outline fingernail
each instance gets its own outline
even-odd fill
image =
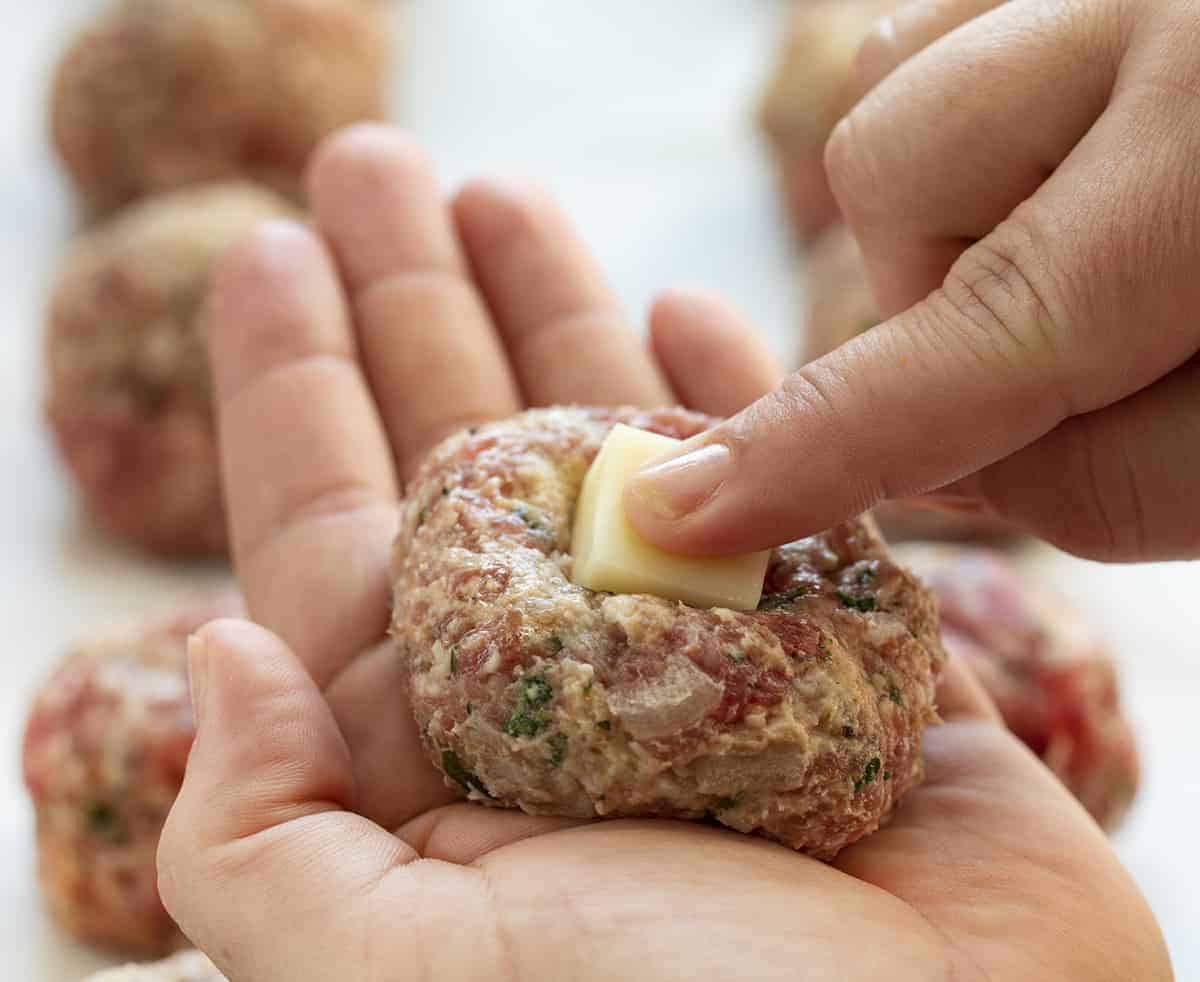
[[[206,641],[199,635],[193,634],[188,637],[187,644],[188,669],[193,712],[197,727],[200,723],[204,704],[208,678],[208,654]]]
[[[697,510],[716,494],[732,474],[732,455],[726,444],[712,443],[693,450],[683,455],[639,470],[628,480],[627,491],[637,505],[659,518],[676,520]]]

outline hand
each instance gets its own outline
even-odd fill
[[[775,369],[734,315],[711,299],[677,295],[660,303],[652,316],[653,359],[634,346],[610,295],[560,214],[541,197],[488,185],[469,186],[446,211],[424,161],[400,135],[372,127],[338,137],[319,155],[310,180],[320,234],[289,226],[267,226],[229,260],[219,279],[214,342],[227,482],[238,568],[253,617],[274,632],[240,621],[220,621],[202,630],[191,651],[199,736],[160,848],[160,886],[169,911],[232,979],[500,978],[535,980],[747,978],[953,978],[1169,979],[1170,967],[1153,918],[1101,834],[1063,789],[1003,728],[972,680],[954,669],[939,696],[949,723],[926,734],[927,782],[909,797],[891,825],[827,866],[762,840],[696,824],[650,821],[568,822],[457,803],[420,750],[393,656],[385,643],[388,550],[395,519],[397,476],[411,472],[422,450],[453,426],[513,412],[525,401],[661,402],[674,397],[717,413],[735,408],[775,383]]]
[[[858,58],[866,96],[837,128],[827,148],[826,165],[838,200],[863,249],[878,299],[889,321],[793,374],[779,390],[691,446],[699,456],[679,456],[635,477],[625,500],[632,522],[649,538],[678,552],[745,552],[809,534],[890,498],[933,492],[944,506],[993,512],[1079,555],[1114,560],[1200,557],[1200,511],[1195,505],[1200,466],[1200,183],[1197,179],[1200,5],[1190,0],[937,0],[904,8],[875,33]]]

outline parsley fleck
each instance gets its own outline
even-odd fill
[[[842,729],[842,733],[843,737],[848,738],[853,738],[855,735],[855,731],[853,727],[849,725],[843,725]]]
[[[763,597],[758,606],[758,610],[762,611],[777,610],[787,606],[800,597],[805,595],[807,591],[807,586],[801,585],[792,589],[779,593],[769,594]]]
[[[562,651],[565,646],[561,637],[556,634],[552,634],[549,638],[549,644],[552,652],[557,653]]]
[[[560,766],[565,758],[568,744],[568,737],[562,733],[557,733],[548,740],[551,750],[551,754],[549,760],[550,764],[555,767]]]
[[[872,757],[865,766],[861,776],[854,783],[854,790],[856,793],[873,782],[879,773],[881,766],[881,761],[879,757]]]
[[[594,682],[594,680],[590,679],[585,685],[583,689],[584,694],[587,695],[591,693]]]
[[[474,710],[473,703],[468,701],[466,705],[466,710],[468,717],[472,715]]]
[[[443,486],[441,490],[441,497],[445,497],[449,495],[449,490],[447,487]]]
[[[612,726],[612,722],[608,719],[598,721],[597,726],[607,731],[611,730]]]
[[[490,798],[492,796],[480,778],[465,767],[455,752],[449,749],[444,749],[441,753],[441,759],[442,769],[445,774],[468,791],[473,789]]]
[[[882,776],[884,781],[890,781],[892,777],[891,771],[885,770]]]
[[[903,706],[903,702],[902,695],[898,687],[893,683],[889,683],[887,694],[887,698],[898,706]]]
[[[458,645],[453,645],[450,650],[450,672],[452,675],[457,673]]]
[[[118,842],[124,839],[125,832],[117,811],[108,803],[101,801],[96,801],[87,805],[84,812],[85,820],[91,832],[111,842]]]
[[[525,508],[519,508],[514,511],[516,516],[532,530],[541,531],[545,529],[540,521]]]
[[[715,806],[718,811],[722,811],[734,808],[739,804],[743,795],[742,791],[729,796],[723,796],[717,799]]]
[[[874,578],[875,574],[874,570],[868,567],[860,571],[857,577],[857,581],[859,585],[868,585]]]
[[[428,518],[428,508],[422,507],[418,515],[417,524],[417,529],[421,528]]]
[[[729,655],[732,661],[739,664],[746,661],[746,655],[742,650],[734,649]]]
[[[535,676],[523,682],[514,710],[504,728],[505,732],[511,736],[535,736],[547,725],[547,715],[543,709],[553,696],[553,691],[548,681],[542,676]]]
[[[844,607],[858,610],[864,612],[870,612],[875,610],[876,605],[874,596],[855,597],[849,594],[839,590],[837,595]]]

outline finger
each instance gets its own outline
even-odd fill
[[[663,379],[634,336],[616,298],[605,281],[588,249],[578,238],[564,214],[545,194],[491,182],[476,182],[462,189],[454,204],[455,218],[471,267],[507,349],[527,404],[536,405],[567,403],[604,405],[623,404],[656,407],[674,402]]]
[[[980,681],[964,660],[957,656],[955,648],[948,643],[947,647],[952,657],[947,661],[937,687],[936,702],[938,714],[947,722],[971,720],[991,722],[1003,727],[1003,720],[997,708]],[[955,644],[960,643],[956,637]]]
[[[1176,180],[1200,151],[1200,134],[1180,119],[1181,103],[1156,99],[1160,87],[1131,82],[1118,90],[1113,105],[1050,180],[1006,221],[957,260],[941,288],[925,301],[795,373],[777,391],[630,481],[625,507],[640,533],[674,552],[743,552],[809,534],[887,499],[919,494],[959,480],[1026,447],[1074,416],[1089,414],[1119,401],[1176,369],[1200,350],[1200,290],[1191,261],[1200,251],[1200,206],[1189,182]],[[1157,164],[1148,173],[1143,155],[1113,149],[1153,145]]]
[[[1111,561],[1193,559],[1200,556],[1200,509],[1195,508],[1195,490],[1200,484],[1200,356],[1155,385],[1107,409],[1071,419],[1029,447],[973,476],[957,490],[1063,549],[1089,558]]]
[[[430,447],[457,428],[515,413],[520,407],[516,385],[507,368],[504,352],[466,269],[449,216],[429,163],[412,142],[396,129],[364,123],[331,138],[318,151],[311,166],[308,183],[318,225],[331,244],[350,290],[364,366],[388,431],[402,478],[411,477]]]
[[[224,621],[203,629],[191,659],[198,732],[183,786],[165,826],[159,845],[159,885],[164,905],[192,941],[205,950],[229,979],[286,979],[298,981],[395,977],[398,966],[418,978],[482,978],[504,958],[491,883],[477,870],[444,862],[419,863],[415,848],[347,809],[352,800],[348,753],[322,695],[280,639],[247,622]],[[519,839],[525,830],[514,825],[511,833]]]
[[[855,66],[856,100],[873,88],[898,66],[946,34],[999,6],[1008,0],[920,0],[901,5],[878,21],[866,37],[858,52]]]
[[[690,408],[716,416],[730,416],[773,389],[782,380],[782,372],[773,354],[763,339],[739,313],[717,296],[699,289],[675,289],[657,297],[650,311],[649,326],[651,351],[681,403]]]
[[[442,774],[434,767],[422,745],[415,719],[409,710],[404,667],[389,638],[354,660],[325,690],[326,699],[351,752],[357,797],[356,810],[387,829],[395,829],[417,816],[462,796],[447,788]]]
[[[216,271],[210,344],[215,380],[223,476],[239,578],[252,618],[281,634],[322,685],[364,646],[382,637],[387,628],[389,542],[395,531],[397,494],[388,446],[371,396],[359,369],[348,314],[331,261],[317,237],[294,223],[274,222],[262,226],[223,260]],[[320,597],[320,604],[296,604],[296,597]]]
[[[1120,63],[1119,39],[1096,28],[1094,15],[1082,4],[1037,4],[1016,0],[977,17],[910,58],[870,91],[835,129],[826,148],[826,165],[835,195],[864,252],[883,315],[889,316],[916,303],[937,287],[965,246],[989,233],[1057,169],[1105,109]]]
[[[189,660],[198,729],[183,786],[166,823],[159,845],[159,887],[165,906],[193,942],[205,949],[229,978],[314,978],[312,959],[347,920],[364,890],[388,869],[416,857],[407,845],[345,810],[353,799],[347,750],[317,687],[280,640],[249,622],[219,621],[202,630],[190,645]],[[279,924],[289,925],[289,944],[275,944]],[[345,957],[355,957],[347,944]]]

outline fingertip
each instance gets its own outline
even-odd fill
[[[307,174],[307,185],[317,223],[330,241],[352,294],[401,271],[457,270],[459,263],[457,245],[447,219],[442,194],[431,160],[411,135],[394,126],[374,123],[355,124],[331,136],[316,150]]]
[[[398,166],[406,170],[432,173],[432,167],[424,151],[410,134],[396,126],[375,122],[360,122],[345,127],[326,137],[313,152],[305,172],[305,182],[310,200],[317,206],[330,206],[337,203],[341,196],[364,182],[373,187],[391,179],[394,168]]]
[[[490,176],[469,180],[452,198],[451,209],[461,237],[474,265],[478,264],[480,256],[484,259],[511,244],[536,238],[540,227],[553,204],[553,199],[547,191],[535,182],[521,177]]]
[[[313,229],[297,219],[277,218],[260,222],[217,260],[212,283],[213,315],[210,330],[210,358],[217,390],[226,398],[267,367],[280,363],[311,344],[311,332],[303,329],[308,322],[323,327],[340,324],[342,300],[330,257]]]

